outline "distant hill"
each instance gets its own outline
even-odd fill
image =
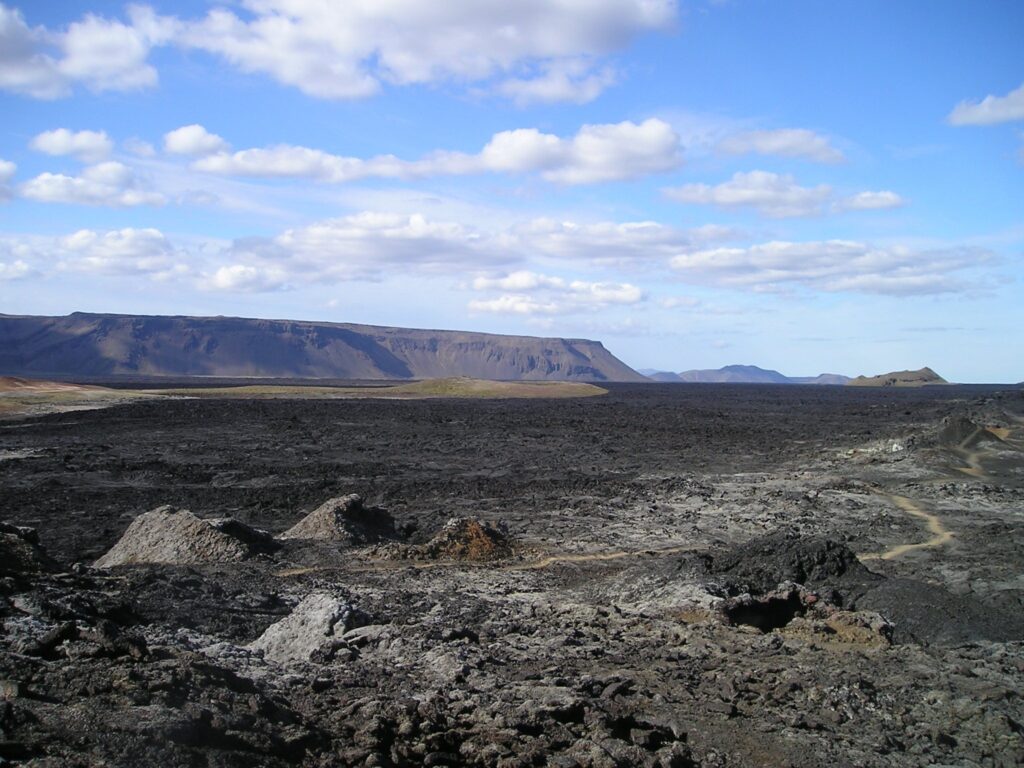
[[[815,377],[788,377],[777,371],[748,365],[730,365],[719,369],[691,370],[678,373],[655,371],[647,374],[650,379],[661,382],[720,383],[750,383],[842,385],[849,381],[849,377],[836,374],[821,374]]]
[[[366,379],[419,379],[463,376],[491,380],[644,381],[644,377],[610,354],[600,342],[581,339],[544,338],[319,322],[218,317],[150,316],[77,313],[59,317],[0,315],[0,374],[39,377],[101,377],[110,375],[264,377]]]
[[[950,383],[928,367],[913,371],[903,371],[886,373],[871,377],[859,376],[851,380],[846,384],[850,386],[891,387],[915,387],[933,385],[946,385]]]

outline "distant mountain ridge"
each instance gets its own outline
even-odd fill
[[[650,379],[661,382],[716,383],[753,383],[786,384],[845,385],[850,379],[844,375],[826,373],[813,377],[789,377],[777,371],[749,365],[729,365],[719,369],[690,370],[678,373],[653,371],[647,374]]]
[[[57,317],[0,315],[0,374],[36,377],[57,376],[203,376],[371,379],[419,379],[463,376],[493,380],[646,381],[644,377],[613,356],[600,342],[583,339],[545,338],[323,322],[220,317],[158,316],[75,313]]]

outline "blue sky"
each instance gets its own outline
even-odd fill
[[[1024,5],[1018,2],[813,2],[628,0],[489,2],[266,0],[120,4],[118,2],[0,3],[0,313],[59,314],[75,311],[280,317],[599,339],[632,366],[679,371],[746,362],[801,376],[827,371],[853,375],[929,365],[951,380],[1009,382],[1024,378]]]

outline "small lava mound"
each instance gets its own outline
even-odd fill
[[[944,420],[938,434],[938,442],[944,446],[969,449],[985,443],[992,444],[1001,444],[1003,441],[989,430],[963,415],[948,417]]]
[[[0,576],[6,577],[37,573],[53,569],[54,564],[40,546],[36,529],[14,525],[0,521]]]
[[[165,505],[144,513],[134,520],[117,543],[94,564],[99,568],[140,563],[191,564],[214,562],[238,562],[262,553],[273,551],[277,546],[270,534],[230,518],[202,519],[189,512]]]
[[[357,493],[330,499],[311,512],[291,528],[279,535],[277,539],[310,539],[345,542],[356,545],[379,543],[397,538],[394,520],[391,515],[381,508],[365,506],[362,498]]]
[[[709,557],[706,566],[709,573],[723,578],[731,594],[766,594],[785,581],[798,584],[832,586],[847,583],[862,583],[875,581],[881,578],[864,567],[857,558],[856,554],[843,543],[819,537],[803,537],[791,532],[779,532],[746,543],[721,553]]]
[[[491,524],[474,517],[450,518],[438,533],[425,544],[417,545],[404,545],[394,544],[378,548],[375,554],[386,559],[417,559],[421,560],[483,562],[495,561],[510,557],[513,552],[512,542],[503,524]]]

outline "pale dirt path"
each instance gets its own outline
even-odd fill
[[[290,568],[275,572],[278,577],[286,577],[333,570],[362,572],[373,571],[396,570],[404,568],[429,569],[452,567],[464,568],[469,567],[494,569],[504,571],[520,571],[539,570],[558,564],[566,564],[612,561],[636,557],[648,556],[655,557],[694,551],[698,548],[692,545],[679,545],[655,549],[651,548],[605,552],[570,554],[555,554],[524,562],[481,562],[450,560],[427,561],[405,560],[370,560],[362,567],[328,566],[314,566]]]
[[[889,495],[890,500],[902,510],[925,521],[929,532],[934,536],[923,542],[897,545],[884,552],[863,554],[858,556],[861,561],[882,560],[891,560],[912,551],[939,547],[949,542],[953,537],[953,533],[946,529],[938,517],[922,509],[919,503],[905,496]],[[952,450],[962,457],[967,466],[954,468],[959,472],[978,479],[991,479],[983,464],[983,460],[993,452],[986,449],[971,450],[967,446],[980,434],[987,431],[1012,447],[1020,448],[1018,434],[1022,428],[1005,428],[980,426]],[[1017,422],[1024,425],[1024,418],[1016,417]]]
[[[929,532],[934,535],[925,542],[900,544],[880,553],[868,553],[857,556],[860,561],[883,560],[891,560],[912,551],[939,547],[949,542],[953,537],[953,533],[946,529],[938,517],[922,509],[916,501],[903,496],[891,495],[887,497],[898,507],[909,514],[925,521]]]

